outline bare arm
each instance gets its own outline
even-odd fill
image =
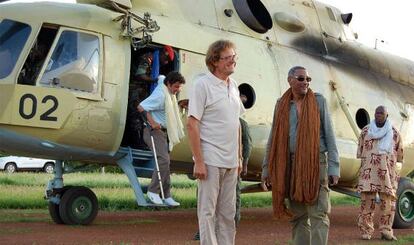
[[[239,176],[241,172],[242,172],[243,168],[243,159],[242,148],[243,150],[242,142],[241,125],[239,125],[238,136],[238,145],[239,147],[238,154],[239,152],[238,157],[238,162],[239,164],[238,171]]]
[[[395,149],[396,147],[397,157],[397,162],[401,162],[402,164],[403,160],[403,146],[402,141],[401,134],[398,133],[398,140],[396,144],[396,145]]]
[[[362,130],[360,135],[358,139],[357,155],[356,157],[359,158],[363,157],[362,156],[364,141],[364,136],[365,138],[364,131]]]
[[[194,171],[193,176],[201,180],[205,179],[207,176],[207,171],[201,151],[200,133],[199,126],[199,121],[195,118],[193,116],[189,116],[187,120],[187,128],[190,146],[193,154],[194,160]]]

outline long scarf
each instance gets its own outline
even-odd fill
[[[369,127],[367,137],[369,139],[374,139],[379,140],[378,147],[379,152],[380,154],[384,154],[391,153],[393,149],[394,144],[393,139],[393,134],[392,125],[388,118],[383,126],[384,127],[378,128],[374,120],[371,121]]]
[[[306,204],[313,204],[316,200],[318,196],[319,186],[319,171],[320,115],[316,98],[312,90],[309,89],[303,100],[301,113],[298,119],[298,127],[296,139],[296,151],[292,160],[290,172],[287,172],[289,157],[289,119],[290,103],[293,97],[292,89],[288,89],[283,95],[279,101],[274,116],[275,122],[272,135],[271,147],[269,153],[269,172],[271,176],[272,188],[273,214],[276,219],[291,218],[292,214],[284,204],[284,200],[288,193],[290,200]]]
[[[174,145],[179,143],[184,136],[184,129],[179,112],[177,100],[175,95],[170,94],[167,86],[163,84],[163,82],[159,80],[158,83],[162,83],[158,86],[163,86],[163,90],[165,97],[165,101],[166,123],[167,131],[169,142],[169,150],[172,151]]]

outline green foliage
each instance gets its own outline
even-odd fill
[[[64,185],[83,186],[90,187],[97,196],[100,210],[108,210],[112,211],[119,210],[143,210],[148,208],[138,207],[136,202],[134,193],[125,174],[107,173],[94,172],[96,173],[84,173],[68,174],[64,176]],[[54,175],[42,173],[16,173],[12,174],[0,173],[0,209],[47,209],[47,201],[43,199],[46,184]],[[197,204],[196,196],[197,182],[189,179],[184,175],[180,175],[172,174],[171,178],[172,182],[172,188],[171,192],[174,198],[181,203],[180,209],[192,208],[196,208]],[[255,207],[270,207],[272,202],[270,192],[264,193],[260,193],[242,194],[242,206],[246,208]],[[345,204],[354,205],[359,205],[359,199],[333,192],[331,200],[333,205],[341,205]],[[150,179],[140,179],[141,185],[149,185]],[[252,183],[249,182],[242,182],[243,187]]]
[[[360,199],[355,197],[345,195],[343,194],[335,193],[334,193],[332,198],[331,196],[331,204],[334,205],[360,205]]]

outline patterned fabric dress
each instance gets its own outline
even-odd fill
[[[384,154],[379,154],[378,148],[379,140],[377,139],[368,139],[367,135],[368,133],[369,125],[362,129],[358,144],[357,157],[361,159],[361,166],[359,174],[359,180],[357,188],[358,192],[377,192],[384,193],[393,197],[396,198],[396,193],[398,186],[399,176],[396,171],[396,162],[402,162],[403,158],[403,151],[401,137],[398,131],[392,126],[393,134],[393,141],[394,145],[392,153]]]

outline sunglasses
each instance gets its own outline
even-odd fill
[[[308,76],[307,77],[301,76],[294,76],[295,79],[301,82],[302,82],[306,80],[307,82],[311,82],[312,80],[312,78]]]

